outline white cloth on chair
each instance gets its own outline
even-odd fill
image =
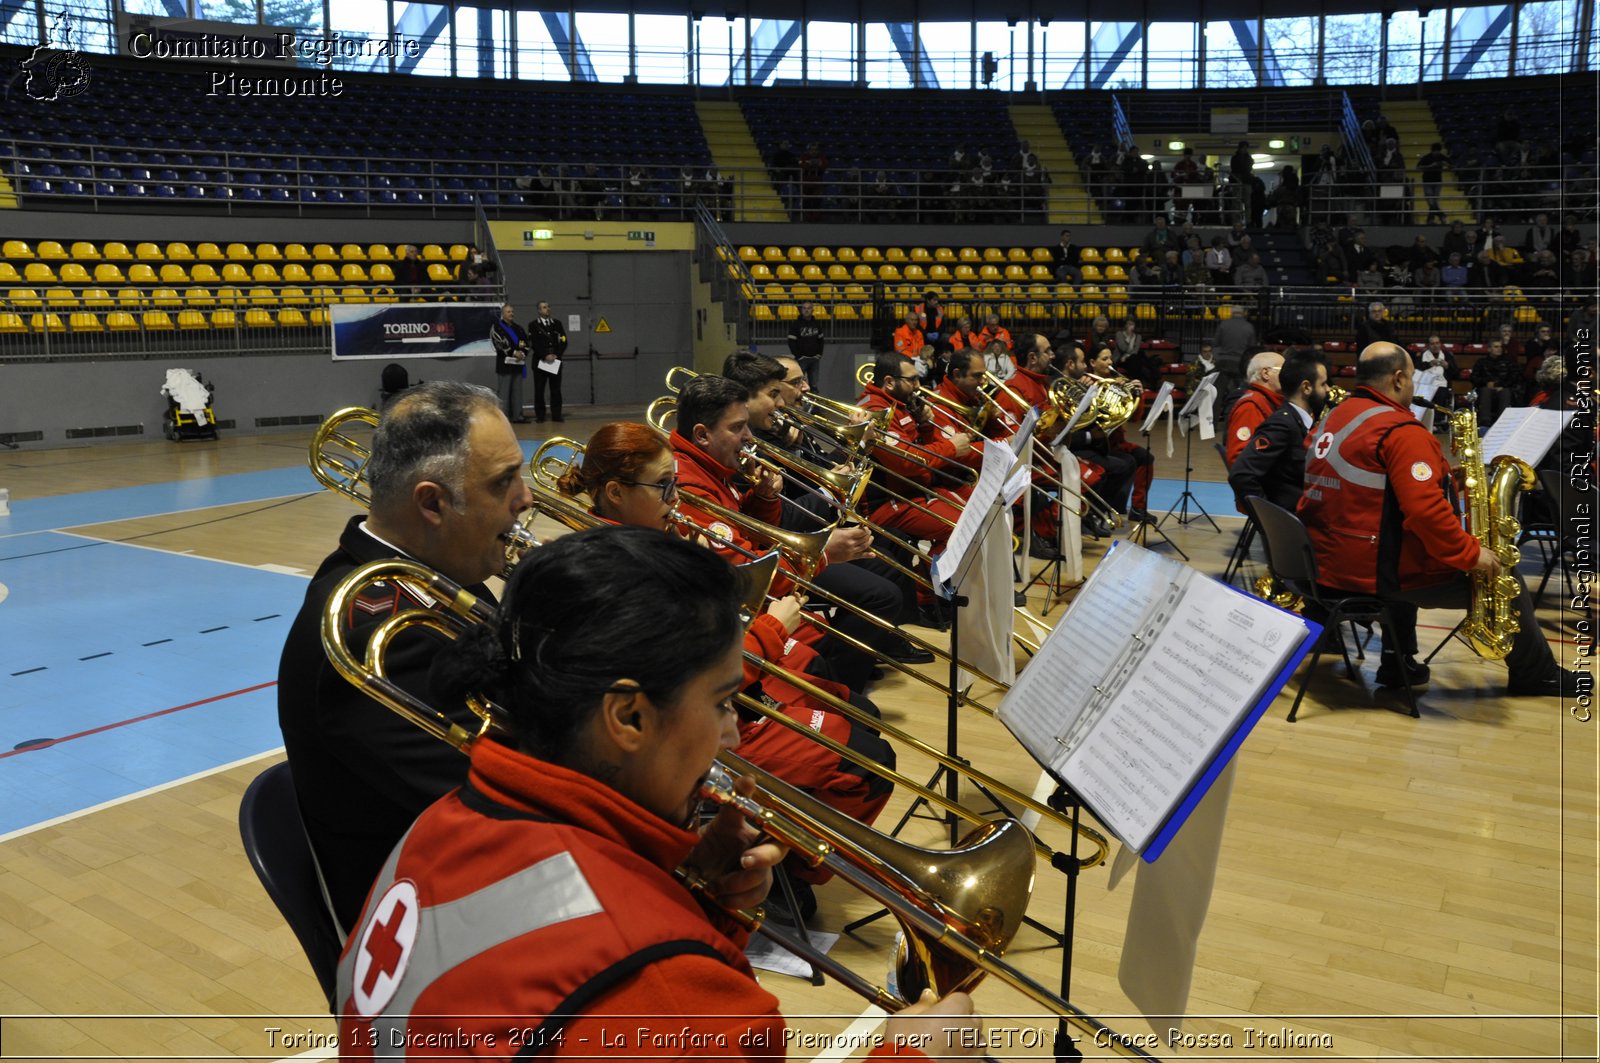
[[[196,423],[202,425],[209,422],[208,406],[210,393],[206,386],[196,379],[192,371],[184,367],[166,370],[166,381],[160,390],[160,394],[170,397],[184,413],[192,416]]]

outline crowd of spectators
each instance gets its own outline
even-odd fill
[[[787,161],[793,157],[785,143],[768,163],[783,199],[807,221],[850,223],[1042,223],[1047,219],[1050,176],[1025,139],[1013,156],[986,149],[956,148],[942,168],[911,171],[854,168],[829,178],[826,158],[816,146],[791,166]]]
[[[636,166],[612,166],[547,164],[513,182],[525,205],[541,218],[555,220],[692,220],[695,200],[703,200],[719,219],[731,220],[736,190],[734,181],[715,167],[680,167],[676,174]]]

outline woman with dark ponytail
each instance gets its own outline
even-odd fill
[[[561,477],[558,487],[571,497],[589,497],[595,515],[620,524],[667,529],[675,494],[675,463],[670,449],[654,431],[643,425],[620,422],[601,426],[586,443],[583,464]],[[740,710],[741,755],[782,779],[811,793],[829,805],[870,825],[892,794],[892,783],[834,754],[809,738],[753,712]],[[878,710],[869,700],[827,677],[827,663],[809,643],[817,631],[802,620],[800,599],[792,595],[778,600],[752,624],[745,637],[745,650],[803,676],[828,692],[878,717]],[[782,680],[765,676],[753,665],[745,665],[745,692],[774,706],[805,725],[890,768],[895,765],[894,749],[882,738]],[[819,885],[828,875],[797,865],[793,870],[800,881]],[[815,900],[803,888],[799,900],[803,919],[814,911]]]
[[[657,1037],[672,1038],[673,1056],[714,1055],[720,1059],[782,1059],[785,1039],[776,1000],[756,983],[742,952],[748,933],[720,908],[702,902],[672,876],[680,865],[693,869],[720,906],[744,909],[764,900],[779,851],[728,809],[697,833],[689,827],[714,755],[739,743],[729,699],[742,685],[738,582],[728,565],[709,551],[643,529],[597,529],[568,535],[529,555],[508,582],[498,630],[457,642],[435,680],[494,690],[507,715],[509,739],[481,738],[472,748],[468,780],[423,813],[384,865],[341,960],[338,977],[341,1058],[521,1058],[524,1054],[591,1056],[600,1043],[614,1059],[661,1055]],[[928,998],[890,1020],[889,1035],[905,1041],[949,1026],[973,1027],[970,998],[956,993],[937,1003]],[[618,1017],[627,1017],[625,1042],[617,1042]],[[602,1042],[602,1026],[610,1020],[612,1040]]]

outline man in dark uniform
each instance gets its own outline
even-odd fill
[[[1497,556],[1464,530],[1450,496],[1451,470],[1437,439],[1408,410],[1414,394],[1412,361],[1399,345],[1379,342],[1361,352],[1353,391],[1317,429],[1307,461],[1304,490],[1298,509],[1315,551],[1322,583],[1335,592],[1376,595],[1390,602],[1396,630],[1388,631],[1377,679],[1384,686],[1421,685],[1428,680],[1428,667],[1412,659],[1417,651],[1417,608],[1467,609],[1473,594],[1469,573],[1500,574]],[[1555,661],[1535,617],[1530,595],[1513,571],[1519,592],[1514,605],[1521,623],[1506,660],[1508,694],[1574,697],[1589,692],[1591,676],[1562,669]]]
[[[546,412],[546,388],[549,388],[549,408],[553,421],[562,422],[561,358],[567,348],[568,338],[559,320],[552,316],[550,303],[541,301],[538,305],[538,316],[529,329],[529,337],[533,360],[535,420],[543,423]]]
[[[528,370],[527,363],[529,337],[525,329],[514,321],[514,306],[507,304],[502,307],[501,316],[491,328],[490,341],[495,351],[496,369],[496,390],[500,397],[506,417],[513,423],[525,423],[523,393],[523,383]]]
[[[1303,488],[1307,445],[1311,428],[1326,407],[1329,392],[1326,365],[1309,351],[1300,350],[1284,362],[1279,373],[1279,382],[1283,390],[1284,402],[1259,425],[1230,468],[1229,481],[1234,491],[1238,508],[1245,512],[1245,499],[1257,495],[1291,512],[1295,509]]]
[[[825,343],[825,336],[822,326],[815,318],[815,304],[809,302],[802,305],[799,316],[791,326],[787,338],[789,352],[798,362],[811,388],[819,388],[818,374]]]
[[[322,646],[320,631],[323,606],[341,580],[362,564],[388,558],[413,558],[493,602],[482,582],[505,568],[505,537],[532,499],[521,475],[523,457],[516,436],[487,388],[435,380],[403,392],[385,411],[374,437],[366,473],[372,497],[371,512],[349,519],[336,550],[319,566],[288,636],[280,663],[278,691],[279,718],[302,818],[340,927],[351,927],[384,860],[421,810],[465,780],[467,763],[460,753],[365,695],[333,669]],[[387,659],[389,676],[402,687],[429,701],[427,676],[443,637],[418,630],[396,640]],[[415,603],[397,584],[374,586],[352,603],[348,621],[358,653],[373,626]],[[442,707],[457,723],[476,731],[478,720],[463,704]]]

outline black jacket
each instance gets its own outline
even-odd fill
[[[321,614],[326,601],[343,578],[362,564],[396,556],[392,550],[361,529],[364,514],[351,517],[336,549],[318,568],[288,635],[279,667],[278,714],[302,818],[342,926],[354,927],[369,888],[396,843],[423,809],[467,779],[468,757],[362,693],[332,668],[320,639]],[[465,705],[442,706],[429,693],[427,676],[444,637],[418,629],[395,640],[387,659],[389,676],[402,687],[446,712],[454,722],[475,730],[478,720]],[[370,629],[412,601],[393,586],[369,590],[353,607],[350,619],[362,653]],[[468,590],[492,603],[495,597],[481,584]]]
[[[819,357],[823,352],[825,341],[825,334],[819,322],[814,319],[797,318],[787,336],[788,347],[791,355],[797,359]]]
[[[529,328],[529,342],[534,361],[540,360],[547,355],[553,353],[559,358],[564,354],[568,344],[568,338],[559,320],[559,318],[535,318]]]
[[[1241,511],[1246,511],[1243,500],[1252,496],[1259,496],[1290,511],[1294,511],[1303,489],[1308,433],[1299,410],[1287,402],[1281,405],[1258,426],[1253,436],[1234,460],[1229,472],[1229,481]]]
[[[496,371],[498,375],[517,375],[525,372],[525,363],[508,362],[506,358],[519,349],[526,359],[529,340],[527,331],[513,321],[506,321],[500,318],[491,328],[489,339],[496,352]]]

